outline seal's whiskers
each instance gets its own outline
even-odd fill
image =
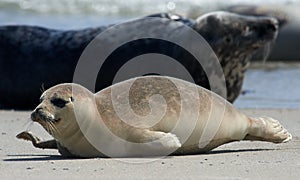
[[[53,122],[49,122],[48,125],[48,127],[52,134],[55,133],[60,134],[60,131],[58,130]]]
[[[40,89],[41,93],[44,93],[45,91],[44,83],[43,82]]]
[[[23,124],[23,125],[21,126],[26,127],[26,131],[29,131],[33,125],[34,122],[33,121],[32,122],[30,118],[26,118],[26,120]]]
[[[265,46],[263,48],[262,60],[263,64],[265,64],[270,54],[272,47],[274,43],[274,41],[269,41],[271,42],[267,42]]]
[[[50,122],[47,123],[46,122],[44,127],[50,135],[53,135],[53,129],[50,124]]]

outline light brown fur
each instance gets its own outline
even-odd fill
[[[95,94],[76,84],[62,84],[51,88],[43,94],[41,103],[32,114],[32,120],[40,123],[55,139],[58,144],[58,148],[62,154],[67,156],[71,155],[83,157],[123,157],[177,154],[191,154],[205,152],[226,143],[245,139],[250,140],[263,140],[277,143],[291,140],[291,135],[280,125],[278,121],[274,121],[270,118],[249,118],[237,110],[229,103],[217,95],[203,88],[188,82],[174,78],[158,76],[148,76],[128,80],[114,85]],[[57,107],[51,102],[55,96],[66,101],[65,107]],[[34,141],[27,136],[34,136],[23,132],[18,138]],[[45,119],[45,114],[51,114],[53,121]],[[130,110],[124,110],[128,98]],[[201,138],[206,137],[205,133],[211,133],[206,140]],[[165,112],[164,114],[155,114],[154,111]],[[94,147],[95,141],[100,142],[99,146]],[[162,102],[156,95],[162,96],[164,100]],[[151,115],[152,121],[144,118]],[[118,115],[118,110],[124,111]],[[52,127],[46,124],[52,122]],[[89,132],[93,138],[89,139]],[[133,112],[134,116],[129,113]]]

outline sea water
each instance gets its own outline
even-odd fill
[[[252,68],[247,71],[245,77],[244,83],[242,88],[244,93],[242,93],[234,104],[236,106],[242,108],[295,108],[300,109],[300,64],[295,64],[289,65],[288,63],[283,65],[285,67],[279,66],[271,69],[267,68],[267,63],[265,68],[263,64],[261,68]]]

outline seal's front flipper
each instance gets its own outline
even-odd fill
[[[178,138],[175,134],[170,133],[158,132],[153,132],[153,135],[154,133],[156,137],[157,135],[157,139],[152,142],[153,146],[161,146],[165,148],[172,149],[176,149],[181,147],[181,144]]]
[[[155,156],[168,155],[172,153],[182,146],[178,138],[175,134],[162,132],[160,131],[142,130],[144,131],[136,131],[133,135],[134,138],[130,140],[133,140],[140,145],[135,148],[132,152],[137,152],[132,154],[132,155],[143,156]]]
[[[16,137],[19,139],[21,139],[31,141],[34,147],[45,149],[58,149],[56,141],[53,139],[54,140],[45,141],[41,141],[40,139],[29,132],[24,131],[24,132],[19,133]]]

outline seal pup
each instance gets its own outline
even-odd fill
[[[63,156],[88,157],[125,157],[148,156],[175,154],[180,155],[206,152],[225,143],[242,140],[256,140],[277,143],[287,142],[293,138],[278,121],[268,117],[260,117],[256,118],[248,117],[234,108],[231,104],[221,97],[214,93],[192,83],[174,78],[162,76],[147,76],[130,79],[113,85],[94,94],[82,86],[75,84],[60,84],[49,89],[42,94],[41,102],[31,114],[32,121],[38,122],[55,140],[43,141],[26,131],[18,134],[17,138],[31,141],[36,148],[57,148]],[[85,130],[91,130],[94,140],[100,143],[100,149],[95,148]],[[201,140],[207,130],[210,134],[213,130],[217,130],[211,135],[211,139]],[[114,138],[125,140],[111,146],[115,142]],[[142,118],[151,114],[151,120]],[[132,144],[144,143],[143,146],[136,146]],[[165,100],[155,97],[155,95],[162,96]],[[131,110],[138,118],[129,114]],[[156,111],[165,112],[157,115]],[[124,109],[127,100],[129,104]],[[102,147],[106,152],[100,152]],[[117,110],[124,110],[121,114]],[[113,139],[111,134],[116,135]],[[104,127],[108,128],[107,132]]]
[[[29,109],[33,108],[38,104],[37,100],[41,93],[39,89],[44,86],[46,89],[57,84],[62,83],[72,82],[73,76],[79,57],[89,43],[93,39],[99,34],[111,26],[106,26],[76,30],[56,30],[33,26],[2,26],[0,29],[0,74],[2,78],[0,82],[0,101],[2,106],[6,108]],[[192,28],[200,34],[210,45],[219,59],[225,75],[227,90],[227,98],[231,103],[238,97],[249,60],[255,51],[264,46],[275,39],[277,35],[278,29],[277,21],[273,18],[244,16],[226,12],[214,12],[200,16],[197,20],[185,18],[174,14],[157,14],[148,17],[156,17],[173,21],[180,22]],[[116,59],[111,59],[114,66],[123,58],[131,59],[139,52],[145,52],[154,51],[158,53],[164,52],[170,55],[175,60],[182,58],[182,49],[174,51],[173,47],[166,46],[159,43],[159,41],[145,41],[141,40],[136,43],[126,44],[122,47],[124,51],[119,54],[115,54]],[[100,90],[111,85],[114,74],[110,74],[113,67],[109,66],[102,69],[99,73],[99,79],[96,85],[96,91]],[[210,90],[209,84],[204,71],[199,68],[188,70],[197,84]],[[163,29],[165,25],[162,20],[161,26],[148,28]],[[189,67],[199,67],[193,62],[189,62]],[[125,32],[135,34],[139,32],[131,31],[133,32]],[[182,59],[186,62],[190,59]],[[153,32],[161,32],[157,30]]]

